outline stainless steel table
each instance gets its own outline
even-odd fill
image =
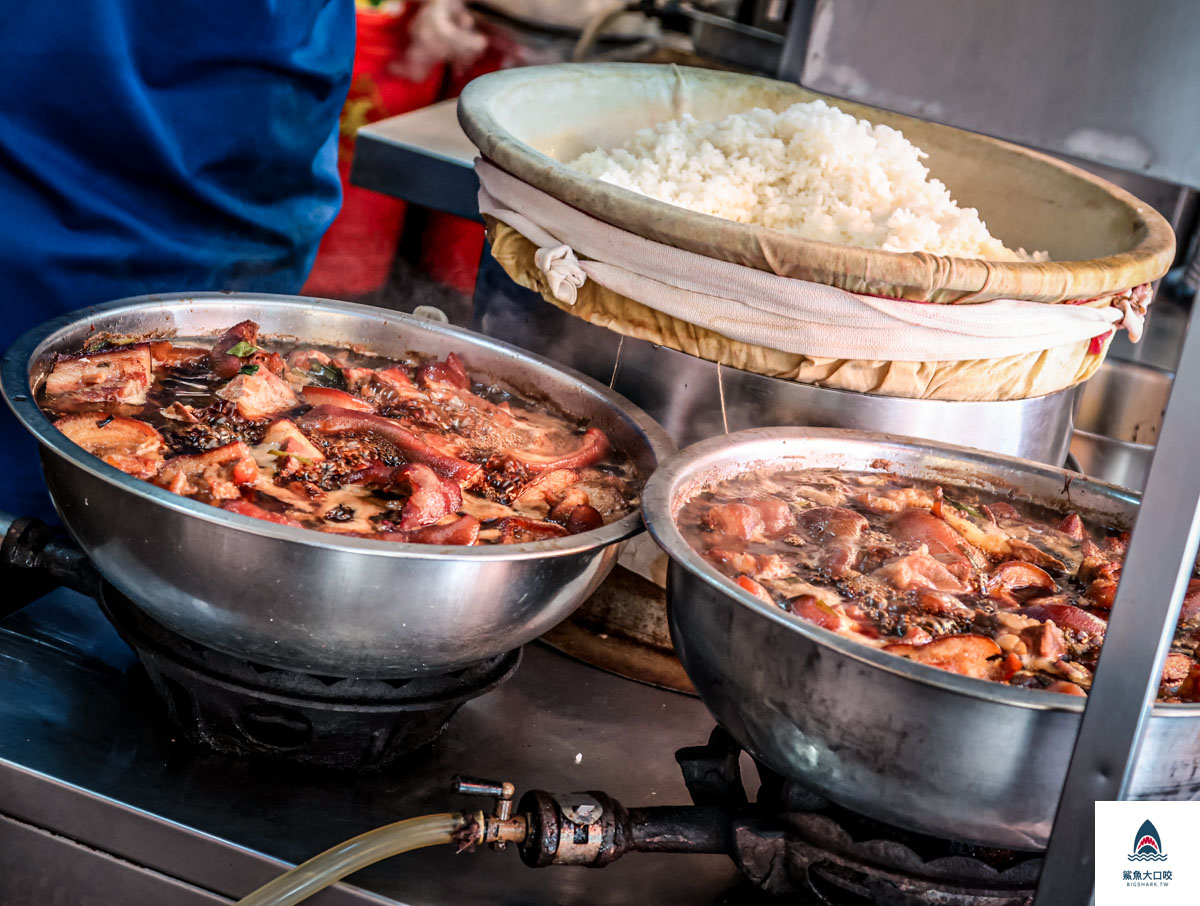
[[[534,644],[510,683],[464,706],[434,748],[376,776],[341,776],[240,761],[174,741],[134,657],[89,599],[61,590],[0,623],[0,904],[226,904],[280,873],[282,862],[296,863],[347,837],[399,818],[481,805],[452,795],[448,787],[455,772],[512,780],[519,789],[602,789],[629,805],[682,804],[690,801],[672,754],[679,747],[703,743],[714,722],[697,700],[618,679]],[[399,856],[351,878],[356,883],[312,898],[314,904],[408,903],[421,906],[468,903],[579,904],[711,903],[736,886],[736,870],[726,856],[631,855],[602,871],[568,868],[526,869],[514,851],[456,855],[447,847]]]

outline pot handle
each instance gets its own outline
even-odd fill
[[[57,588],[63,586],[93,597],[98,593],[101,579],[85,553],[68,540],[59,538],[46,524],[33,517],[15,517],[0,511],[0,532],[4,533],[0,546],[0,572],[5,590],[4,600],[0,602],[0,621]]]

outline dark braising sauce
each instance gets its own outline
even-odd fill
[[[839,634],[913,660],[969,676],[1083,696],[1091,683],[1128,542],[1127,533],[1083,522],[1077,513],[1055,513],[1029,504],[889,474],[815,470],[776,471],[764,469],[711,485],[684,504],[676,519],[685,538],[706,560],[746,591],[801,618]],[[1158,695],[1164,701],[1200,701],[1200,579],[1191,580]]]
[[[438,362],[413,355],[394,361],[352,350],[268,342],[252,322],[241,322],[216,340],[142,342],[105,335],[77,355],[59,357],[36,393],[39,404],[71,440],[118,469],[177,493],[244,515],[283,524],[383,540],[457,545],[541,540],[585,531],[621,518],[637,506],[641,481],[632,463],[596,428],[579,425],[550,405],[472,375],[457,354]]]

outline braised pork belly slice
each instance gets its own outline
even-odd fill
[[[900,541],[925,545],[930,555],[944,564],[949,571],[961,580],[965,580],[973,570],[987,563],[986,557],[943,519],[936,517],[929,510],[907,509],[894,516],[888,523],[888,529],[892,537]]]
[[[137,344],[128,347],[57,359],[43,385],[44,405],[55,412],[105,411],[107,403],[135,407],[144,405],[153,377],[153,358],[148,344]]]
[[[966,592],[967,586],[942,563],[928,554],[914,553],[891,560],[873,574],[887,582],[899,591],[922,590],[931,590],[955,593]]]
[[[530,518],[515,516],[511,516],[498,520],[493,529],[499,533],[498,540],[502,543],[519,543],[544,540],[566,536],[568,532],[566,528],[555,523]]]
[[[565,499],[567,495],[580,482],[580,473],[575,469],[557,469],[542,472],[520,487],[513,496],[515,500],[526,506],[533,507],[544,507],[547,512]]]
[[[900,643],[888,646],[885,650],[917,662],[962,675],[997,681],[1002,681],[1019,668],[1019,660],[1014,661],[1004,654],[993,639],[977,635],[965,634],[946,636],[917,645]]]
[[[178,456],[168,460],[154,477],[154,483],[175,493],[208,502],[237,499],[241,497],[243,488],[255,484],[259,476],[259,469],[250,449],[245,443],[237,441],[204,453]]]
[[[1007,607],[1017,607],[1021,603],[1018,594],[1023,594],[1025,598],[1052,595],[1058,591],[1058,587],[1054,579],[1041,568],[1022,561],[1006,561],[995,568],[984,580],[984,588],[988,597]]]
[[[285,359],[288,369],[288,379],[294,382],[297,391],[306,386],[327,386],[345,389],[346,381],[343,371],[342,364],[329,355],[316,349],[307,348],[292,351]]]
[[[300,401],[288,383],[272,371],[260,367],[252,373],[240,373],[217,391],[217,397],[235,403],[238,414],[246,420],[253,421],[293,410],[300,405]]]
[[[55,427],[81,447],[111,465],[139,479],[148,479],[157,473],[164,461],[165,444],[160,433],[150,425],[132,418],[87,414],[64,417],[55,422]]]
[[[432,413],[434,409],[428,395],[417,387],[406,370],[398,365],[381,369],[353,368],[343,369],[347,389],[356,396],[369,402],[376,411],[405,412],[411,411]]]
[[[448,354],[445,360],[425,363],[416,370],[416,382],[427,390],[436,390],[446,388],[462,391],[470,390],[471,382],[461,358],[454,352]]]
[[[267,455],[272,456],[283,454],[293,455],[312,462],[319,462],[325,459],[323,452],[305,436],[291,419],[279,419],[271,424],[264,435],[261,445]],[[259,460],[266,465],[271,460]]]
[[[439,475],[429,466],[419,463],[408,463],[395,468],[387,479],[385,487],[390,490],[399,490],[408,494],[394,530],[403,532],[412,531],[437,523],[445,517],[456,514],[462,506],[463,495],[457,483]]]
[[[156,371],[161,368],[169,369],[188,370],[200,369],[210,361],[210,354],[209,350],[199,347],[176,345],[168,341],[162,340],[149,342],[153,366]]]

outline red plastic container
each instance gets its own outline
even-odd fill
[[[374,291],[386,282],[404,222],[405,203],[382,194],[350,185],[349,175],[357,129],[368,123],[425,106],[437,100],[446,67],[437,64],[420,82],[407,78],[402,63],[409,44],[409,27],[419,4],[410,0],[398,15],[365,9],[357,12],[357,42],[351,87],[342,112],[338,167],[344,193],[342,209],[324,237],[302,294],[350,299]]]

